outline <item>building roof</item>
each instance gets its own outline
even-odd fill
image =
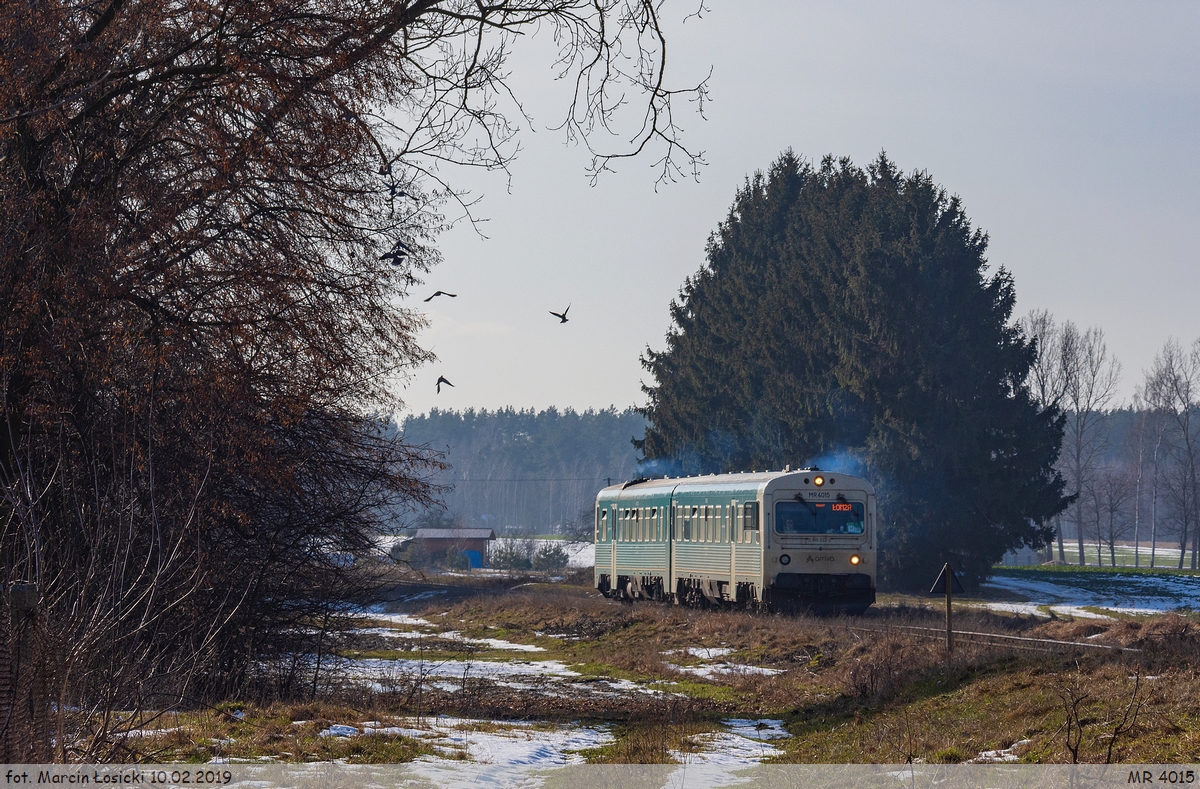
[[[414,539],[468,540],[477,540],[481,539],[490,540],[495,539],[494,531],[490,529],[476,528],[442,529],[436,528],[417,529]]]

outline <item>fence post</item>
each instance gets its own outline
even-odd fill
[[[49,760],[48,703],[45,681],[44,655],[34,654],[41,651],[39,601],[39,591],[35,583],[17,582],[10,585],[8,605],[11,618],[9,635],[0,651],[0,699],[3,703],[4,725],[4,746],[6,760],[11,763],[41,763]]]

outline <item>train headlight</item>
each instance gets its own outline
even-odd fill
[[[849,560],[850,564],[856,566],[861,563],[861,557],[856,554],[850,556]]]
[[[814,478],[814,484],[819,487],[825,483],[825,478],[819,475]]]
[[[786,554],[782,554],[779,560],[781,565],[785,565],[785,566],[790,564],[791,559],[790,555]]]

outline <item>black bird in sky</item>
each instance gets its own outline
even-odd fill
[[[441,385],[446,384],[447,386],[454,387],[454,385],[443,376],[439,376],[436,384],[437,388],[437,392],[440,394]]]
[[[568,322],[567,313],[570,309],[570,305],[561,313],[558,313],[553,311],[549,311],[551,315],[552,315],[560,319],[560,323],[564,323]]]
[[[404,242],[397,241],[395,245],[391,251],[380,256],[380,260],[389,260],[392,265],[400,265],[403,259],[408,256],[410,249]]]
[[[422,301],[426,302],[426,303],[439,296],[446,296],[456,298],[458,294],[455,294],[439,290],[427,298]]]

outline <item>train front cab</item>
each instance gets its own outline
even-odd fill
[[[773,482],[765,492],[766,527],[770,532],[766,571],[771,578],[766,600],[772,609],[788,611],[805,610],[820,614],[861,613],[874,603],[877,553],[876,498],[870,485],[861,479],[835,473],[813,472],[789,475]]]

